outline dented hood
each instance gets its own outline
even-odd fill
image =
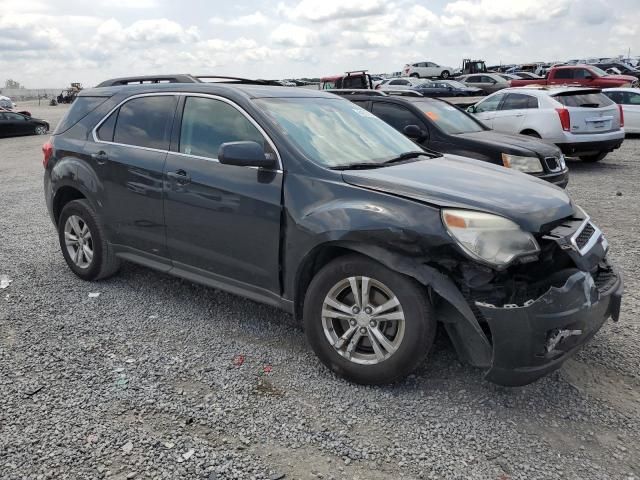
[[[462,208],[498,214],[514,221],[527,231],[539,232],[542,225],[573,215],[573,205],[568,195],[561,189],[534,177],[502,167],[460,156],[446,155],[438,158],[429,158],[381,168],[364,170],[350,170],[342,172],[344,181],[353,185],[413,199],[440,207]]]

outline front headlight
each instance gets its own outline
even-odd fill
[[[540,249],[534,237],[529,233],[524,231],[516,224],[510,220],[496,215],[481,212],[452,209],[442,209],[442,218],[445,225],[451,235],[468,255],[475,259],[500,269],[506,267],[517,257],[537,254]]]
[[[541,163],[539,159],[535,157],[530,157],[518,156],[502,153],[502,160],[505,167],[520,171],[526,173],[540,173],[544,171]]]

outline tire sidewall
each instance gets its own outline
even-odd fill
[[[447,79],[451,76],[450,75],[449,71],[446,70],[441,73],[441,78],[443,79]]]
[[[87,201],[77,200],[68,203],[63,209],[60,215],[58,223],[58,235],[61,251],[70,269],[79,277],[86,280],[93,280],[99,275],[103,256],[103,240],[100,236],[100,231],[94,217],[93,213]],[[88,268],[81,268],[76,265],[69,255],[66,245],[64,235],[64,229],[67,219],[73,215],[77,215],[88,225],[92,236],[93,252],[92,262]]]
[[[357,383],[368,384],[382,384],[391,383],[409,374],[424,358],[432,345],[435,334],[436,324],[423,288],[413,280],[364,257],[353,256],[341,262],[334,261],[321,270],[312,281],[307,292],[304,307],[304,327],[307,338],[312,348],[321,361],[337,374]],[[405,330],[403,339],[397,351],[385,361],[374,365],[364,365],[356,364],[339,355],[328,341],[323,330],[322,319],[322,306],[326,295],[331,288],[341,280],[353,276],[367,276],[382,282],[396,295],[399,300],[405,315]]]

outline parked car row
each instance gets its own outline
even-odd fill
[[[446,330],[461,360],[486,370],[486,379],[504,385],[524,385],[556,369],[597,332],[608,318],[618,320],[623,289],[621,276],[607,257],[608,243],[601,231],[561,188],[533,176],[561,183],[566,170],[559,148],[534,138],[494,133],[480,121],[444,101],[420,97],[396,97],[372,90],[341,96],[322,91],[271,86],[263,82],[208,83],[184,76],[179,83],[145,83],[142,77],[135,86],[109,81],[100,88],[83,90],[43,149],[45,199],[66,264],[79,277],[90,282],[115,274],[124,259],[281,308],[300,320],[311,348],[330,370],[352,381],[367,384],[393,383],[416,369],[428,354],[438,326]],[[569,129],[582,119],[581,100],[568,91],[552,96],[571,116],[556,114]],[[604,124],[616,125],[618,109],[600,100]]]
[[[26,135],[45,135],[49,130],[50,126],[46,121],[32,117],[26,114],[9,111],[10,110],[0,109],[0,137],[8,137]]]

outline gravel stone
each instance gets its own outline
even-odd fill
[[[619,323],[607,322],[599,333],[559,371],[523,388],[503,388],[484,381],[483,371],[461,364],[446,336],[441,331],[427,363],[410,378],[393,386],[371,387],[352,384],[336,377],[320,364],[306,344],[302,330],[290,316],[270,307],[127,263],[115,277],[94,284],[81,281],[68,269],[60,252],[56,232],[46,212],[42,188],[41,146],[46,136],[0,139],[0,278],[13,280],[0,292],[0,476],[2,480],[108,478],[122,480],[135,473],[136,478],[254,480],[289,478],[359,479],[550,480],[600,480],[638,478],[640,470],[640,198],[640,138],[629,138],[603,161],[592,165],[570,160],[570,193],[606,234],[613,259],[624,271],[626,290]],[[68,106],[50,107],[24,102],[20,106],[55,125]]]

